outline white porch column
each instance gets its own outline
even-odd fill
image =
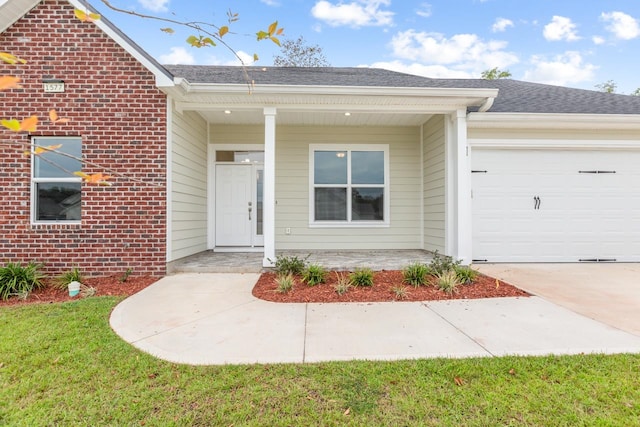
[[[263,267],[273,267],[275,259],[275,158],[276,136],[276,114],[277,112],[275,107],[265,107],[263,112],[265,117],[265,125],[264,129],[265,139],[264,150],[263,219],[264,251]]]
[[[457,188],[456,195],[456,223],[455,227],[456,231],[455,258],[462,260],[462,264],[467,265],[472,262],[472,221],[471,186],[470,156],[467,137],[467,121],[466,110],[457,110],[454,125],[456,141],[456,184]]]

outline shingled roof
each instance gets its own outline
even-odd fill
[[[499,89],[499,94],[489,112],[514,113],[564,113],[587,114],[640,114],[640,97],[526,82],[508,79],[493,80],[475,79],[436,79],[418,76],[381,69],[353,67],[245,67],[248,74],[257,85],[284,85],[384,87],[419,88],[444,88]],[[226,66],[164,65],[174,76],[183,78],[192,83],[245,84],[246,78],[242,67]]]

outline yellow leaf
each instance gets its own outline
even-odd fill
[[[95,13],[88,13],[83,11],[79,9],[75,9],[73,14],[77,17],[76,18],[83,22],[93,22],[100,19],[100,15]]]
[[[255,53],[254,52],[253,58],[254,62],[257,62],[259,59],[258,55]]]
[[[496,279],[496,289],[498,289],[500,287],[500,283],[498,279]]]
[[[57,113],[55,109],[51,109],[49,113],[49,117],[51,122],[58,124],[62,124],[70,122],[69,121],[69,119],[65,118],[59,118]]]
[[[274,34],[277,28],[277,26],[278,22],[276,21],[270,25],[268,29],[268,33],[270,36]]]
[[[37,128],[38,118],[34,115],[25,119],[21,122],[17,122],[19,121],[14,119],[12,120],[1,120],[0,123],[4,127],[10,130],[17,132],[25,131],[30,132],[34,132]]]
[[[0,120],[0,124],[4,127],[8,129],[17,132],[21,131],[20,130],[20,122],[17,120],[14,119],[10,120]]]
[[[164,28],[161,28],[160,30],[166,33],[171,34],[175,33],[175,32],[172,28],[168,27]]]
[[[74,175],[81,177],[83,181],[90,184],[94,184],[110,186],[112,184],[106,181],[113,177],[106,175],[100,173],[88,174],[81,172],[74,172]]]
[[[62,147],[62,144],[58,144],[56,145],[42,146],[38,146],[34,148],[32,153],[36,155],[39,155],[45,152],[56,150]],[[28,153],[30,152],[25,152],[26,155],[30,154]]]
[[[222,37],[229,32],[229,30],[228,26],[222,26],[224,27],[220,27],[219,32],[219,36]]]
[[[21,88],[20,84],[18,83],[22,80],[20,78],[12,76],[0,76],[0,90],[12,89],[16,89]]]
[[[281,44],[278,38],[272,36],[271,38],[270,36],[270,40],[274,42],[274,43],[280,47],[281,45]]]
[[[9,53],[5,52],[0,52],[0,60],[6,63],[13,65],[19,63],[25,64],[27,61]]]
[[[350,413],[351,409],[349,408],[348,408],[344,411],[343,415],[347,416],[351,414]]]

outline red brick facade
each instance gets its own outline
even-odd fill
[[[154,75],[92,23],[82,23],[75,18],[73,8],[64,0],[45,0],[0,36],[0,51],[12,53],[28,61],[15,66],[0,64],[0,75],[15,75],[21,78],[23,88],[0,91],[0,119],[25,118],[37,113],[40,121],[37,131],[30,134],[0,130],[0,263],[31,260],[44,263],[48,273],[56,274],[78,265],[85,275],[104,275],[122,273],[131,268],[134,274],[164,275],[166,259],[166,96],[156,88]],[[32,224],[30,216],[31,160],[21,153],[32,136],[80,136],[82,140],[83,171],[87,173],[112,171],[127,176],[114,178],[110,187],[82,184],[81,224]],[[65,93],[44,93],[42,79],[62,79],[66,87]],[[71,119],[68,124],[51,124],[48,119],[49,109],[56,109],[60,117]]]

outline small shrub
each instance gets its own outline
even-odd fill
[[[322,266],[315,264],[310,264],[304,271],[302,275],[302,280],[308,284],[309,286],[313,286],[324,282],[326,275],[326,271]]]
[[[427,275],[430,274],[430,270],[428,266],[421,263],[416,262],[409,265],[403,269],[403,281],[416,287],[420,286],[425,284],[427,279]]]
[[[354,286],[373,286],[373,271],[368,268],[360,268],[362,269],[357,269],[349,275],[350,283]]]
[[[449,294],[457,292],[457,288],[460,284],[456,272],[453,270],[448,270],[436,276],[436,286],[441,290]]]
[[[391,289],[396,299],[404,299],[408,298],[408,292],[406,287],[404,286],[395,286]]]
[[[56,283],[56,287],[60,289],[66,289],[68,284],[75,281],[82,283],[83,279],[82,275],[78,267],[74,267],[73,269],[62,274],[57,278]]]
[[[33,289],[39,288],[43,286],[42,280],[44,276],[41,272],[42,265],[30,261],[25,267],[18,263],[11,263],[11,262],[0,268],[0,298],[5,300],[14,295],[18,296],[22,299],[26,299]]]
[[[280,255],[276,257],[275,266],[275,272],[278,274],[290,274],[295,275],[302,274],[305,269],[307,264],[307,260],[310,255],[304,258],[300,258],[296,256],[284,256]]]
[[[459,281],[463,284],[470,284],[475,281],[478,275],[477,271],[467,266],[461,266],[459,265],[454,268],[454,270]]]
[[[453,270],[461,264],[461,260],[454,261],[453,257],[440,255],[437,250],[436,252],[435,250],[433,258],[429,265],[429,269],[431,270],[431,274],[437,276],[441,275],[446,272]]]
[[[290,274],[279,274],[276,278],[276,284],[277,286],[276,291],[279,293],[287,293],[292,290],[294,286],[295,280],[293,275],[289,273]]]
[[[96,288],[88,285],[81,284],[80,291],[79,295],[83,298],[94,296],[97,292]]]
[[[127,269],[119,279],[120,282],[122,283],[126,282],[129,277],[133,272],[132,268],[127,268]]]
[[[348,291],[352,285],[351,284],[349,277],[342,273],[336,273],[337,279],[336,283],[334,286],[334,288],[337,294],[341,296],[342,295]]]

